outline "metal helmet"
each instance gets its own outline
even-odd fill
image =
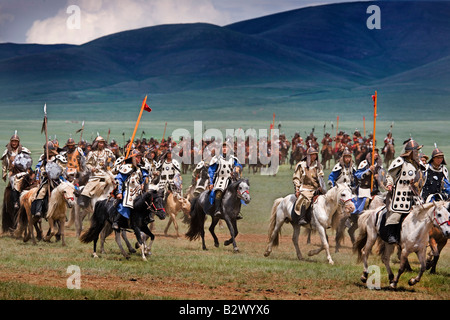
[[[95,139],[95,142],[105,142],[105,139],[103,137],[99,136]]]
[[[412,140],[409,140],[405,146],[405,152],[413,151],[414,150],[418,150],[422,148],[416,141],[411,139]]]
[[[76,145],[75,140],[73,138],[69,138],[66,143],[66,146],[72,146]]]
[[[347,156],[352,156],[352,152],[347,148],[349,147],[345,147],[344,151],[343,152],[342,157]]]
[[[20,138],[17,134],[16,132],[12,137],[11,135],[10,141],[16,141],[20,142]]]
[[[444,153],[438,148],[436,147],[433,151],[429,163],[432,163],[433,159],[434,158],[438,156],[442,156],[444,157]],[[443,159],[442,164],[446,165],[445,158]]]

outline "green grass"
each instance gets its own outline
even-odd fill
[[[216,228],[220,241],[220,248],[215,248],[208,232],[206,238],[208,251],[201,250],[201,242],[162,236],[166,221],[157,221],[156,228],[157,237],[153,246],[153,253],[148,262],[143,262],[138,254],[132,255],[131,260],[125,260],[120,254],[113,238],[109,237],[105,246],[107,253],[96,259],[91,258],[92,244],[84,245],[72,236],[67,237],[67,247],[61,247],[60,243],[47,243],[39,242],[37,246],[6,236],[0,238],[1,259],[0,264],[0,299],[40,299],[49,300],[60,299],[91,300],[118,299],[222,299],[231,296],[235,299],[404,299],[448,300],[450,296],[450,286],[448,282],[450,254],[445,248],[436,275],[425,274],[419,284],[411,289],[406,282],[415,273],[407,273],[402,276],[399,290],[395,292],[387,291],[387,275],[379,257],[371,256],[370,263],[381,267],[383,290],[368,290],[359,280],[363,265],[356,263],[356,257],[351,251],[348,236],[340,253],[332,253],[335,265],[328,265],[324,252],[310,258],[306,253],[318,245],[319,239],[314,235],[312,244],[306,244],[306,236],[301,234],[300,245],[305,261],[298,261],[291,240],[292,226],[284,225],[280,246],[275,248],[270,257],[263,257],[270,210],[273,200],[292,191],[291,172],[288,166],[283,166],[276,178],[250,174],[252,202],[243,209],[244,219],[238,222],[240,233],[237,238],[240,253],[232,254],[232,247],[223,247],[223,241],[229,237],[227,229]],[[67,267],[75,264],[81,268],[81,290],[66,290]],[[412,267],[417,271],[417,258],[411,256]],[[334,252],[334,236],[330,229],[330,242]],[[187,231],[187,226],[180,223],[181,235]],[[14,274],[11,278],[5,278],[5,269]],[[159,292],[151,291],[154,285],[162,286]],[[398,264],[393,256],[393,269],[397,270]],[[172,226],[168,234],[175,235]],[[85,220],[85,228],[90,224]],[[48,230],[45,222],[43,230]]]

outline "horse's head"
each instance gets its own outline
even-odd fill
[[[241,179],[237,186],[237,195],[239,199],[243,200],[246,204],[250,203],[251,199],[251,197],[249,191],[250,186],[249,185],[249,180],[247,179]]]
[[[74,194],[75,188],[73,184],[68,182],[62,182],[60,186],[62,195],[63,195],[65,200],[68,207],[71,208],[76,204],[75,200],[75,196]]]
[[[337,197],[339,201],[339,204],[343,207],[344,211],[348,214],[352,213],[355,209],[354,203],[351,201],[353,197],[352,191],[351,191],[350,187],[346,184],[336,184],[335,188],[337,189]]]
[[[433,216],[433,222],[436,227],[438,227],[446,238],[450,238],[450,215],[449,211],[450,203],[441,201],[437,202],[433,201],[434,205]]]
[[[166,215],[166,212],[164,208],[164,196],[163,191],[150,190],[144,194],[144,200],[147,206],[147,210],[148,210],[152,213],[156,214],[161,220],[165,219]]]

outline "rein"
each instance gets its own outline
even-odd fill
[[[155,212],[160,211],[166,212],[165,211],[165,209],[163,208],[159,208],[159,209],[155,206],[153,201],[152,201],[150,206],[147,201],[144,200],[145,204],[147,205],[147,209],[151,209],[152,206]]]
[[[445,224],[449,225],[450,227],[450,220],[445,221],[441,223],[437,220],[436,213],[436,207],[433,211],[434,219],[439,226],[441,226]]]

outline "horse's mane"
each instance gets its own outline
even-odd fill
[[[420,219],[420,218],[424,218],[427,213],[428,213],[429,209],[435,205],[438,207],[441,207],[445,205],[445,202],[443,201],[439,201],[433,203],[433,202],[422,204],[417,204],[413,206],[411,211],[410,211],[409,215],[414,216]]]
[[[246,182],[247,185],[250,186],[249,179],[247,178],[244,178],[240,179],[236,181],[231,183],[227,188],[227,191],[229,188],[231,192],[231,189],[236,189],[238,185],[242,182]]]
[[[49,201],[48,205],[47,218],[52,217],[57,212],[61,211],[65,213],[66,204],[65,201],[64,196],[62,191],[68,186],[72,185],[71,184],[67,182],[61,182],[52,192]]]

